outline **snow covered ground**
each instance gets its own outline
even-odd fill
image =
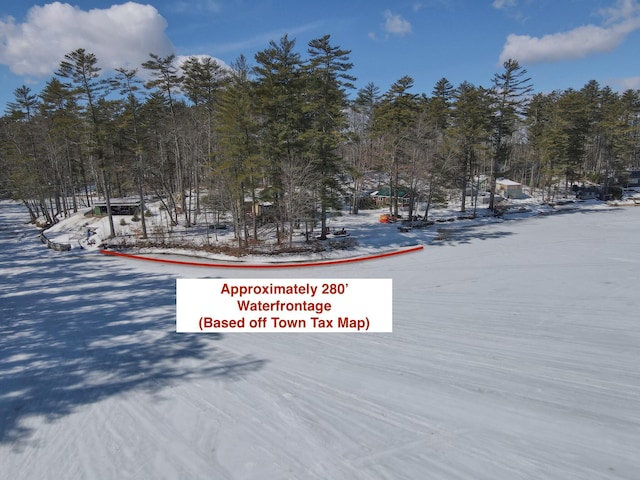
[[[28,218],[21,206],[0,203],[0,475],[9,479],[491,479],[638,479],[640,470],[640,208],[588,205],[553,215],[513,215],[498,221],[452,222],[443,236],[434,230],[401,234],[394,225],[357,223],[353,218],[339,217],[359,239],[362,252],[420,242],[426,246],[421,252],[360,263],[282,270],[232,270],[131,261],[76,248],[67,253],[45,249],[32,228],[20,223]],[[175,334],[175,278],[277,278],[393,278],[394,333],[378,334]]]
[[[285,263],[353,257],[395,250],[406,246],[425,245],[446,240],[455,233],[470,227],[504,221],[490,214],[485,205],[479,205],[476,218],[468,219],[474,212],[472,207],[462,214],[455,204],[448,208],[431,208],[429,218],[435,224],[427,228],[414,228],[409,231],[400,232],[399,226],[407,226],[400,221],[389,224],[380,223],[380,215],[389,213],[389,209],[362,210],[357,216],[346,212],[331,215],[326,224],[332,233],[343,228],[348,233],[349,237],[337,237],[330,232],[327,242],[318,242],[319,247],[334,242],[339,248],[330,247],[317,252],[266,254],[254,253],[249,259],[219,252],[206,251],[187,247],[236,245],[230,221],[221,221],[230,229],[216,230],[207,227],[207,221],[211,223],[211,214],[200,214],[196,225],[186,228],[181,224],[171,228],[166,212],[159,201],[146,203],[152,215],[146,219],[149,242],[157,244],[178,244],[183,246],[178,249],[145,247],[141,237],[141,221],[133,221],[131,216],[114,216],[115,239],[108,240],[110,230],[107,217],[85,216],[86,209],[60,221],[44,232],[48,239],[58,244],[66,244],[73,249],[86,248],[98,248],[104,243],[114,245],[138,245],[133,253],[142,254],[169,255],[173,254],[197,256],[203,259],[234,262],[238,261],[260,263]],[[507,208],[503,218],[512,220],[571,211],[578,209],[608,209],[610,205],[595,200],[585,201],[562,199],[553,204],[544,203],[532,196],[522,200],[511,200],[500,205]],[[276,232],[267,228],[259,233],[263,244],[256,248],[266,252],[276,245]],[[306,225],[302,224],[293,233],[293,248],[308,247],[304,233]],[[633,206],[640,203],[640,196],[627,198],[618,206]],[[318,225],[310,235],[311,240],[320,234]],[[87,245],[87,229],[92,230],[93,234]],[[408,218],[408,209],[401,209],[404,219]],[[424,214],[424,206],[420,207],[420,213]]]

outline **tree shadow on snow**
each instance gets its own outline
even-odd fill
[[[436,233],[430,243],[433,245],[448,245],[467,244],[474,240],[488,240],[513,235],[513,232],[503,231],[499,230],[493,231],[479,230],[479,227],[487,227],[496,228],[500,223],[521,221],[533,218],[543,218],[560,215],[572,215],[577,214],[586,215],[612,213],[620,209],[620,207],[613,207],[606,209],[596,209],[568,207],[537,213],[530,212],[522,213],[515,212],[498,217],[487,216],[475,219],[470,223],[460,225],[458,222],[435,224],[429,228],[434,229]]]
[[[2,315],[0,322],[0,442],[20,444],[32,434],[25,421],[30,417],[43,416],[52,421],[71,413],[80,406],[138,389],[155,392],[175,383],[213,377],[236,379],[262,368],[265,361],[249,355],[241,356],[226,351],[220,346],[221,334],[175,334],[175,280],[166,276],[143,274],[99,256],[55,252],[45,249],[35,235],[19,240],[18,229],[0,231],[0,300]]]
[[[505,231],[497,231],[487,232],[485,231],[479,232],[475,226],[467,226],[469,227],[449,228],[444,228],[438,229],[438,233],[431,244],[435,246],[442,245],[454,245],[471,243],[472,240],[486,240],[499,238],[513,235],[513,232]]]

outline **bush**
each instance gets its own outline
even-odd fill
[[[120,221],[120,225],[123,226],[127,225],[126,221],[123,217]]]
[[[623,188],[619,186],[612,186],[608,188],[608,193],[612,195],[614,199],[621,200],[623,195]]]
[[[372,197],[366,196],[368,197],[361,197],[358,202],[358,208],[362,210],[375,209],[378,207],[375,201]]]
[[[134,222],[136,222],[140,221],[140,216],[139,218],[137,214],[134,214],[134,215],[131,220]]]

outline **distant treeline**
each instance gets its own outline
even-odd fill
[[[292,222],[314,218],[324,229],[328,212],[348,201],[356,214],[373,171],[390,192],[409,191],[411,216],[417,202],[430,202],[447,192],[458,191],[465,211],[465,193],[474,179],[486,174],[491,193],[497,177],[509,177],[551,197],[559,186],[588,181],[602,184],[605,189],[625,184],[630,169],[638,165],[640,93],[631,89],[620,94],[591,80],[581,89],[534,94],[531,80],[516,60],[508,60],[485,88],[464,82],[456,87],[443,77],[429,93],[414,93],[414,79],[403,75],[385,93],[372,83],[355,92],[348,51],[333,45],[328,35],[309,42],[304,59],[287,35],[256,54],[252,64],[242,55],[227,70],[210,58],[191,57],[178,66],[175,57],[153,55],[138,69],[119,68],[111,75],[104,75],[94,54],[80,48],[66,55],[55,74],[38,94],[26,86],[19,87],[0,122],[0,194],[24,201],[33,217],[52,223],[88,204],[94,192],[106,199],[109,212],[110,198],[137,195],[142,203],[150,195],[161,199],[174,224],[194,225],[201,210],[232,214],[239,245],[258,239],[261,222],[273,223],[281,241],[291,241]],[[397,195],[391,195],[390,214],[398,214]]]

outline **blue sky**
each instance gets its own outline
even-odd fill
[[[304,0],[152,0],[148,3],[95,0],[45,3],[25,0],[5,2],[0,7],[0,107],[13,99],[16,88],[26,84],[37,94],[54,72],[66,53],[79,48],[95,53],[105,72],[119,66],[138,67],[152,52],[163,56],[174,52],[177,56],[209,55],[229,65],[242,53],[252,62],[254,54],[285,34],[296,39],[297,49],[305,59],[308,41],[330,33],[334,45],[350,50],[357,89],[373,81],[384,93],[400,76],[409,75],[415,80],[414,92],[429,94],[437,81],[445,76],[455,87],[464,81],[487,87],[505,59],[515,57],[528,72],[536,91],[547,92],[557,89],[579,88],[592,79],[617,91],[640,88],[640,0],[327,0],[311,2]]]

